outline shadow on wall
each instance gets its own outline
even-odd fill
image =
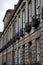
[[[5,61],[2,65],[6,65]]]

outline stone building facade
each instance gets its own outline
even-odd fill
[[[14,10],[9,9],[9,11],[8,9],[3,20],[4,24],[4,30],[1,35],[0,38],[0,64],[6,65],[4,64],[9,65],[18,65],[29,64],[31,65],[32,63],[33,65],[36,64],[36,65],[39,64],[43,65],[43,0],[19,0],[17,4],[17,6],[16,4]]]

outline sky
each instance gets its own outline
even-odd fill
[[[20,0],[0,0],[0,32],[2,32],[4,28],[4,26],[3,19],[7,9],[14,9],[14,4],[18,4],[16,3]]]

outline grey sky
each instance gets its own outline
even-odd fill
[[[0,31],[3,31],[3,26],[4,26],[2,21],[3,21],[4,16],[7,9],[14,9],[14,4],[15,4],[19,1],[17,0],[0,0]]]

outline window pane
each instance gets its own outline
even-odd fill
[[[40,6],[40,0],[38,0],[38,6]]]
[[[29,15],[30,17],[32,13],[31,9],[32,11],[32,7],[30,2],[29,7]]]
[[[16,34],[18,31],[18,22],[16,22]]]
[[[41,55],[37,54],[37,61],[40,61],[40,56]]]
[[[39,15],[40,13],[40,7],[36,9],[36,15]]]
[[[36,8],[40,6],[40,0],[36,0]]]
[[[40,0],[36,0],[36,15],[40,14]],[[39,17],[38,16],[38,18],[39,18]]]
[[[25,28],[25,9],[22,14],[23,18],[22,16],[23,20],[23,28]]]
[[[29,22],[31,25],[31,19],[33,18],[29,17]]]
[[[36,40],[37,44],[37,61],[41,60],[40,59],[40,43],[39,38]]]
[[[40,44],[38,39],[37,42],[37,53],[40,53]]]
[[[13,31],[12,35],[14,36],[14,23],[13,26],[11,27],[13,27],[12,31]]]
[[[15,36],[16,32],[16,27],[17,29],[16,25],[17,23],[18,22],[14,21],[13,26],[11,27],[13,27],[12,31],[13,31],[12,35]]]
[[[20,32],[21,23],[20,19],[20,15],[18,18],[18,20],[19,32]]]
[[[25,33],[25,18],[26,20],[25,15],[25,10],[23,10],[22,15],[22,21],[23,29],[23,33]]]
[[[32,4],[30,2],[29,7],[29,23],[31,23],[32,17]]]
[[[38,0],[36,0],[36,9],[38,6]]]
[[[13,37],[13,27],[11,25],[11,33],[10,31],[11,35],[11,40]]]

